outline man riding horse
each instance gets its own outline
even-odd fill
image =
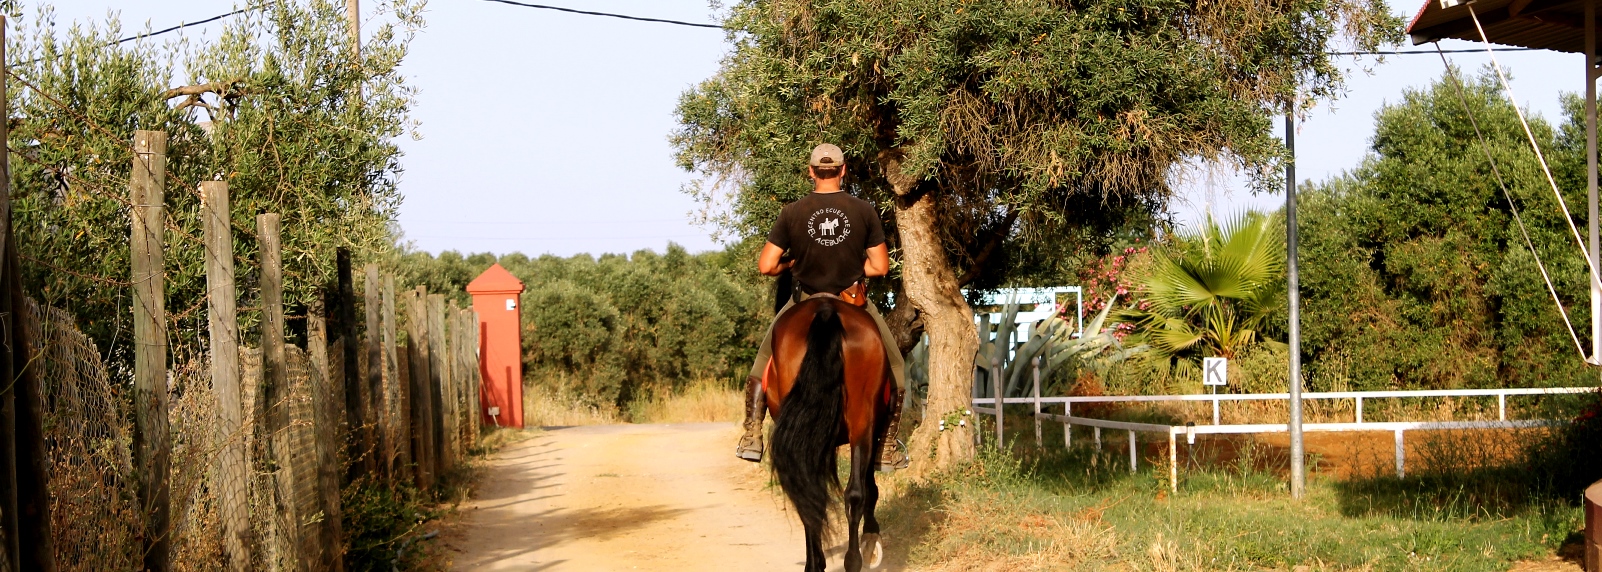
[[[783,208],[759,257],[758,268],[763,275],[778,276],[787,269],[800,287],[802,300],[819,296],[833,296],[864,307],[876,323],[897,388],[879,465],[882,470],[905,468],[909,460],[897,439],[904,384],[903,359],[884,320],[872,302],[866,298],[865,279],[888,274],[889,260],[882,224],[873,204],[842,191],[842,182],[845,171],[843,152],[833,144],[820,144],[812,150],[808,171],[814,183],[814,192]],[[772,325],[763,340],[747,383],[745,431],[735,450],[739,458],[759,463],[764,453],[762,431],[767,405],[763,390],[763,377],[772,355]],[[797,303],[793,296],[775,316],[775,321]]]

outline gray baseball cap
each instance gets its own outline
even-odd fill
[[[813,167],[841,167],[844,163],[843,151],[837,146],[832,144],[825,143],[817,146],[812,150],[809,161],[809,165]]]

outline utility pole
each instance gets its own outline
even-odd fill
[[[1599,230],[1596,81],[1598,76],[1596,66],[1597,50],[1595,2],[1584,2],[1585,111],[1588,204],[1589,262],[1593,270],[1602,267],[1602,253],[1599,253]],[[1602,283],[1598,282],[1597,275],[1594,271],[1591,275],[1590,293],[1592,326],[1592,347],[1591,362],[1602,365]]]
[[[360,17],[359,0],[346,0],[346,8],[351,38],[351,48],[354,61],[359,64],[361,55]]]
[[[1298,235],[1296,213],[1295,180],[1295,153],[1294,136],[1295,130],[1294,107],[1288,107],[1285,119],[1285,139],[1288,152],[1286,167],[1286,201],[1288,300],[1289,320],[1288,328],[1289,364],[1290,422],[1291,491],[1293,498],[1300,499],[1304,496],[1305,482],[1304,449],[1302,425],[1302,386],[1299,319],[1300,313],[1299,280],[1297,258]]]

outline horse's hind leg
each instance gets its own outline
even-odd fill
[[[876,507],[879,496],[875,473],[871,470],[866,472],[866,495],[864,501],[864,515],[863,536],[860,545],[866,565],[871,569],[878,568],[883,558],[883,549],[880,540],[880,525],[876,518]],[[879,458],[875,454],[874,459]]]
[[[860,572],[862,565],[862,557],[859,532],[867,497],[867,486],[873,469],[872,444],[854,441],[851,446],[851,456],[850,475],[845,493],[845,501],[848,519],[848,537],[846,545],[844,568],[845,572]]]

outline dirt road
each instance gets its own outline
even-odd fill
[[[738,434],[733,423],[668,425],[604,425],[550,430],[511,446],[495,457],[474,499],[463,506],[463,518],[444,539],[454,554],[455,571],[569,571],[600,572],[618,570],[799,570],[804,559],[802,531],[775,490],[763,488],[768,481],[760,466],[735,459],[731,451]],[[831,551],[831,561],[839,557],[839,548]]]

